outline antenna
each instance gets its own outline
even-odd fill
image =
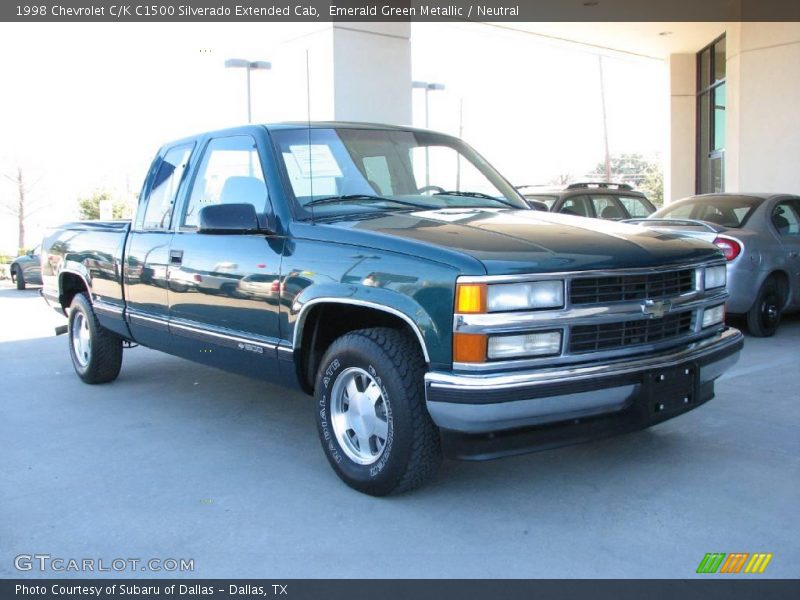
[[[315,221],[313,201],[314,197],[313,192],[313,172],[311,152],[311,109],[310,86],[309,52],[306,48],[306,66],[307,100],[307,140],[308,162],[309,183],[310,189],[311,204],[310,208],[311,212],[311,219],[313,225]]]

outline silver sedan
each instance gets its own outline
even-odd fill
[[[800,197],[786,194],[710,194],[693,196],[671,203],[645,219],[636,219],[629,222],[705,239],[719,247],[727,260],[727,284],[730,295],[726,308],[728,313],[745,316],[749,330],[753,336],[770,336],[774,334],[784,312],[800,309]]]

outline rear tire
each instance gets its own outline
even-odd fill
[[[780,321],[784,302],[781,296],[776,280],[770,276],[762,285],[753,305],[746,315],[748,331],[755,337],[769,337],[775,334]]]
[[[22,270],[18,267],[15,266],[12,272],[12,279],[15,281],[17,290],[26,290],[26,284]]]
[[[436,472],[441,461],[441,447],[438,429],[430,418],[425,405],[424,383],[425,363],[416,341],[404,332],[388,328],[375,328],[355,331],[342,336],[329,347],[320,364],[315,383],[316,415],[319,434],[323,449],[334,471],[348,486],[375,497],[404,492],[417,488]]]
[[[84,382],[90,384],[97,384],[110,382],[117,378],[121,368],[123,345],[122,339],[102,327],[99,323],[86,293],[75,294],[70,306],[68,336],[70,354],[75,371]]]

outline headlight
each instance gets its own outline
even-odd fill
[[[531,356],[542,356],[559,354],[561,350],[561,331],[550,331],[548,332],[540,332],[522,335],[512,335],[494,336],[489,338],[487,353],[489,359],[504,359]]]
[[[714,307],[704,309],[702,323],[702,328],[706,328],[723,322],[725,318],[725,310],[724,305],[718,305]]]
[[[489,312],[496,312],[548,308],[561,308],[564,304],[564,280],[549,280],[543,281],[509,284],[497,284],[488,286],[487,297],[487,308]]]
[[[718,265],[720,266],[709,267],[705,268],[705,288],[706,290],[724,287],[727,282],[727,269],[725,265]]]

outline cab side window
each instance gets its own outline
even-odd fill
[[[255,140],[246,134],[214,139],[208,143],[193,183],[189,200],[181,222],[182,227],[197,227],[199,211],[208,205],[248,203],[254,206],[257,214],[264,215],[267,209],[268,193]]]
[[[595,215],[601,219],[616,220],[627,218],[622,208],[617,203],[614,197],[606,195],[593,195],[592,199]]]
[[[643,218],[648,216],[651,212],[651,211],[642,199],[637,197],[620,196],[618,199],[628,213],[633,218]]]
[[[593,216],[588,201],[588,197],[584,196],[574,196],[565,200],[558,212],[566,214],[588,217]]]
[[[156,170],[150,188],[145,209],[143,216],[138,224],[141,229],[150,230],[157,230],[169,227],[173,208],[181,181],[192,150],[192,145],[181,145],[168,150],[162,158],[157,159]]]
[[[787,201],[779,203],[774,209],[771,220],[774,227],[781,236],[800,235],[800,214],[798,210],[800,202],[792,202]]]

